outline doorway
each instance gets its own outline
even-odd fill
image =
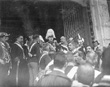
[[[17,34],[21,33],[26,36],[32,32],[41,34],[43,37],[44,39],[46,34],[47,29],[52,28],[55,32],[57,40],[59,41],[61,36],[65,35],[67,39],[70,37],[74,37],[72,38],[77,39],[78,32],[85,40],[85,44],[90,45],[92,45],[91,31],[92,25],[91,18],[90,18],[88,13],[90,10],[90,9],[88,10],[86,6],[82,6],[82,5],[73,1],[55,1],[51,2],[45,1],[40,1],[36,2],[28,1],[22,0],[24,1],[19,0],[13,1],[14,0],[11,0],[7,1],[0,1],[1,7],[1,31],[5,31],[11,34],[12,36],[12,37]]]

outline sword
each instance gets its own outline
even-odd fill
[[[18,61],[17,64],[16,76],[16,86],[18,86],[18,77],[19,65],[20,61]]]

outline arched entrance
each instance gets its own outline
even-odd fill
[[[15,35],[19,32],[24,33],[22,34],[27,35],[31,32],[40,33],[45,39],[45,35],[48,28],[53,28],[56,34],[57,39],[59,40],[59,38],[63,35],[67,37],[67,40],[69,37],[73,37],[75,40],[77,37],[78,32],[85,40],[85,43],[89,45],[92,45],[91,32],[92,28],[92,24],[90,14],[90,8],[89,8],[86,6],[82,6],[82,5],[78,3],[73,0],[74,1],[55,1],[51,2],[47,1],[41,1],[39,0],[38,2],[28,1],[22,0],[24,1],[18,0],[13,1],[15,0],[10,0],[8,1],[1,1],[1,14],[2,12],[1,21],[1,31],[7,31],[12,34],[16,34]],[[7,3],[7,8],[6,6]],[[6,10],[3,9],[5,8]]]
[[[92,45],[92,40],[91,35],[92,37],[91,33],[92,27],[91,21],[92,23],[91,17],[89,11],[90,13],[90,8],[88,8],[88,3],[86,7],[84,6],[82,6],[82,5],[72,1],[73,2],[66,2],[62,3],[63,17],[64,33],[64,34],[67,38],[72,37],[75,39],[77,39],[79,33],[85,40],[85,44],[88,45]]]

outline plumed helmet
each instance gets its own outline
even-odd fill
[[[54,30],[52,29],[48,29],[46,35],[46,37],[44,38],[48,39],[48,37],[53,36],[51,37],[56,38],[55,35]]]

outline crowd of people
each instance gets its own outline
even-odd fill
[[[94,41],[94,47],[89,46],[84,46],[84,38],[82,38],[78,33],[78,40],[76,41],[71,37],[67,40],[65,36],[61,36],[59,44],[57,41],[53,29],[48,29],[47,32],[45,39],[49,40],[46,43],[44,39],[43,39],[41,35],[36,34],[32,34],[28,36],[28,37],[25,42],[24,40],[25,40],[22,35],[17,35],[16,40],[13,44],[9,44],[8,42],[9,36],[10,35],[4,32],[0,32],[0,87],[110,87],[110,67],[109,69],[110,63],[110,46],[104,48],[104,47],[100,46],[100,42],[99,44],[98,41]]]

